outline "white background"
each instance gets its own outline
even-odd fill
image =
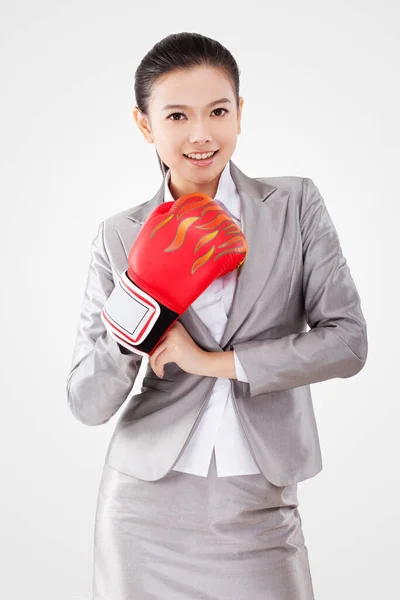
[[[89,249],[101,219],[152,198],[162,183],[154,146],[146,144],[133,119],[133,74],[142,57],[157,41],[173,32],[194,31],[217,39],[233,53],[241,71],[241,94],[244,98],[242,129],[232,161],[249,177],[295,175],[312,178],[320,190],[339,233],[342,247],[359,292],[368,326],[369,352],[366,366],[357,376],[314,384],[312,390],[325,468],[318,476],[299,484],[299,499],[316,600],[393,599],[399,597],[399,388],[398,384],[399,236],[398,213],[399,133],[399,11],[397,3],[362,1],[258,3],[208,2],[41,2],[3,2],[1,13],[1,144],[0,171],[2,278],[1,398],[2,402],[1,501],[1,559],[0,596],[5,599],[90,600],[94,520],[97,491],[106,450],[121,410],[104,426],[88,427],[75,420],[68,408],[65,390],[90,255]],[[145,361],[134,386],[140,388]]]

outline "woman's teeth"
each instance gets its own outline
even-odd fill
[[[186,157],[197,160],[203,160],[212,157],[217,151],[213,152],[212,152],[200,154],[184,154]]]

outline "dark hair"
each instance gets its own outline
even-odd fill
[[[174,71],[188,69],[194,66],[209,66],[223,69],[229,78],[235,91],[237,107],[239,107],[239,86],[240,72],[237,64],[233,56],[225,47],[215,40],[197,33],[183,32],[169,35],[156,43],[153,47],[143,58],[135,72],[134,91],[137,108],[148,118],[148,112],[149,100],[154,86],[158,77]],[[164,177],[169,167],[161,159],[156,150],[158,160],[163,177]]]

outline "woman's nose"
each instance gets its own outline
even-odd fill
[[[194,126],[191,133],[189,137],[190,141],[190,143],[198,143],[199,145],[203,145],[207,142],[211,141],[211,135],[207,130],[206,132],[205,126],[199,124],[195,126]]]

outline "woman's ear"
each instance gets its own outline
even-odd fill
[[[242,109],[244,101],[243,97],[239,97],[239,105],[237,119],[237,134],[240,134],[241,132],[241,125]]]
[[[137,125],[140,131],[148,143],[155,143],[152,136],[148,118],[143,114],[137,106],[134,106],[132,113]]]

